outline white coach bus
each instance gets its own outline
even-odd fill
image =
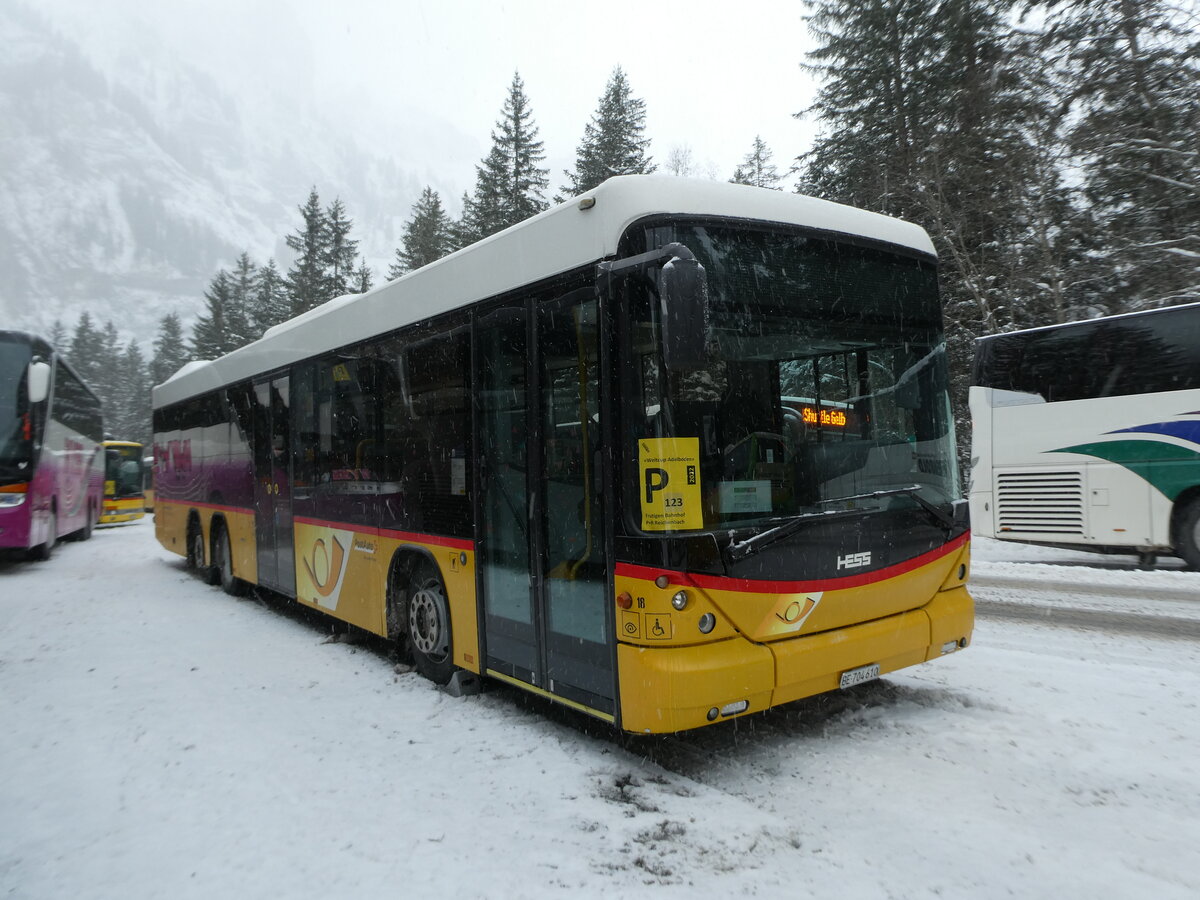
[[[970,403],[973,426],[971,497],[972,533],[1006,540],[1108,553],[1133,553],[1147,566],[1160,554],[1177,554],[1193,568],[1200,568],[1200,303],[989,336],[977,340]]]

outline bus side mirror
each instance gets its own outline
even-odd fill
[[[27,390],[30,403],[39,403],[45,401],[49,394],[51,368],[46,362],[36,361],[29,364],[27,378]]]
[[[706,272],[697,259],[675,256],[662,267],[659,283],[662,311],[664,363],[671,369],[694,369],[705,365],[708,324],[708,288]]]

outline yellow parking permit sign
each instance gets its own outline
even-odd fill
[[[699,472],[699,438],[647,438],[639,441],[639,462],[642,521],[641,528],[645,531],[662,531],[700,529],[703,525],[702,499]]]

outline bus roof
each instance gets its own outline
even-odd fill
[[[1082,327],[1089,327],[1097,324],[1177,312],[1184,310],[1194,310],[1200,314],[1200,302],[1123,313],[1106,316],[1011,331],[982,336],[975,339],[976,344],[1000,339],[1045,333]]]
[[[158,408],[423,320],[615,255],[620,237],[635,221],[654,215],[705,215],[805,226],[826,232],[867,238],[934,256],[934,247],[923,229],[904,221],[810,197],[728,183],[663,176],[622,176],[610,179],[593,190],[366,293],[339,297],[268,330],[262,338],[215,361],[190,363],[153,390],[153,407]]]

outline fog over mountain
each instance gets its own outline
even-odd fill
[[[161,316],[175,310],[187,325],[202,306],[202,292],[219,267],[230,267],[243,249],[259,264],[273,256],[284,270],[291,260],[282,238],[300,225],[297,209],[314,185],[326,205],[340,196],[355,224],[353,234],[380,281],[399,239],[400,229],[423,185],[431,184],[452,206],[465,185],[440,184],[432,174],[405,164],[401,148],[376,142],[371,146],[332,124],[313,106],[250,104],[206,73],[166,53],[96,52],[29,3],[0,0],[0,231],[0,324],[46,332],[57,318],[69,331],[85,308],[101,323],[110,317],[126,339],[134,336],[148,347]],[[452,140],[441,123],[410,122],[411,130],[430,140]]]

